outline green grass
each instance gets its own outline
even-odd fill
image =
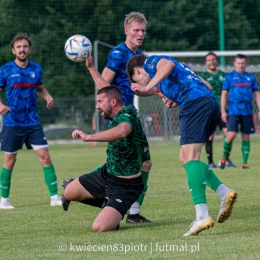
[[[153,165],[149,181],[149,188],[141,212],[153,221],[151,224],[141,224],[129,225],[125,224],[125,219],[121,222],[119,231],[103,233],[94,233],[91,229],[92,223],[100,210],[79,203],[73,202],[67,212],[63,211],[61,207],[49,207],[49,196],[44,181],[41,167],[33,151],[23,150],[19,152],[16,166],[13,172],[10,198],[15,210],[0,210],[0,259],[124,259],[248,259],[260,259],[259,246],[260,241],[259,224],[259,185],[260,181],[259,144],[259,137],[252,139],[249,163],[250,170],[241,170],[241,156],[239,139],[234,143],[231,159],[238,167],[224,170],[216,169],[216,173],[226,185],[235,189],[239,195],[238,201],[235,205],[233,215],[223,224],[215,223],[214,228],[207,231],[203,231],[199,236],[187,237],[182,236],[188,229],[195,216],[195,212],[187,186],[186,175],[178,160],[179,150],[179,145],[151,147]],[[68,177],[76,177],[89,171],[104,162],[106,146],[93,147],[88,144],[50,146],[50,152],[57,172],[59,183],[59,193],[62,193],[61,182]],[[219,199],[215,192],[207,188],[208,209],[215,220],[219,209]],[[222,150],[221,141],[216,140],[214,144],[214,157],[217,164]],[[88,251],[99,247],[103,246],[105,251]],[[202,160],[206,162],[205,152],[203,148]],[[123,252],[130,248],[131,252]],[[76,250],[81,246],[82,251]]]

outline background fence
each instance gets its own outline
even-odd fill
[[[82,34],[88,37],[93,43],[98,40],[114,46],[125,40],[123,25],[125,15],[133,11],[138,11],[144,13],[147,19],[147,35],[141,48],[147,52],[206,52],[220,49],[220,36],[224,31],[224,49],[244,52],[240,50],[260,50],[260,29],[259,25],[260,13],[260,2],[253,0],[242,1],[236,0],[231,1],[225,0],[172,1],[160,0],[162,1],[147,0],[141,1],[97,0],[90,1],[82,0],[75,2],[67,0],[0,0],[0,22],[1,26],[0,43],[0,66],[14,58],[9,45],[13,37],[20,32],[27,32],[33,41],[32,51],[29,58],[42,65],[44,76],[44,84],[55,100],[55,108],[47,110],[44,103],[40,100],[38,111],[49,138],[70,138],[71,129],[77,126],[88,132],[93,132],[92,121],[95,112],[94,91],[94,83],[86,69],[84,63],[74,63],[65,56],[63,48],[66,40],[74,34]],[[164,140],[168,142],[177,138],[178,134],[178,109],[165,109],[158,97],[140,98],[140,116],[147,134],[157,140]],[[173,57],[187,64],[196,72],[200,72],[206,69],[204,65],[204,55],[194,57],[186,55]],[[99,45],[97,54],[99,71],[103,71],[109,50],[107,46]],[[249,62],[248,71],[254,72],[259,82],[259,56],[257,54],[248,56]],[[225,57],[225,65],[222,69],[227,72],[233,69],[232,65],[234,56]],[[219,18],[219,2],[223,3],[223,30],[221,33]]]

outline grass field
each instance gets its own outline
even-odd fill
[[[10,199],[15,210],[0,210],[0,259],[107,259],[241,259],[260,259],[260,244],[259,221],[260,205],[259,201],[260,171],[260,161],[259,157],[260,137],[252,139],[249,163],[251,170],[241,170],[240,138],[234,143],[231,159],[238,167],[224,170],[216,169],[216,173],[224,183],[238,192],[239,198],[234,208],[233,215],[223,224],[215,223],[214,228],[207,231],[203,231],[199,236],[187,237],[182,236],[189,228],[190,223],[194,220],[195,212],[187,186],[186,175],[178,160],[179,145],[151,147],[153,165],[149,181],[149,188],[142,209],[142,214],[153,221],[151,224],[125,224],[125,219],[121,222],[119,231],[103,233],[94,233],[91,229],[92,222],[98,213],[99,209],[73,202],[67,212],[63,211],[61,207],[49,207],[49,196],[43,178],[42,170],[33,151],[23,150],[19,152],[16,166],[13,172]],[[71,145],[50,145],[50,152],[57,172],[59,184],[59,195],[63,192],[61,185],[63,179],[70,177],[76,177],[91,170],[105,161],[105,154],[106,146],[93,147],[88,144]],[[209,212],[215,221],[219,208],[218,194],[207,188],[207,196]],[[216,164],[221,154],[222,148],[222,142],[217,140],[214,144],[214,156]],[[205,152],[203,148],[202,160],[206,162]]]

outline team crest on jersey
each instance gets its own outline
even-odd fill
[[[31,71],[30,73],[30,77],[33,78],[35,78],[36,75],[34,71]]]
[[[224,79],[225,78],[221,75],[219,78],[220,81],[223,81]]]
[[[250,81],[250,77],[247,77],[247,80]]]

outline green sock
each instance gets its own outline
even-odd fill
[[[201,165],[201,162],[198,160],[191,160],[184,164],[184,167],[186,171],[187,175],[188,184],[192,198],[194,205],[199,204],[206,204],[206,182]]]
[[[51,196],[56,195],[58,192],[57,179],[54,167],[53,165],[49,165],[51,166],[43,167],[43,170],[45,182],[48,188],[50,195]]]
[[[141,175],[144,185],[144,189],[142,193],[139,197],[136,202],[138,202],[140,205],[141,206],[143,202],[146,192],[148,188],[148,184],[149,172],[147,172],[141,171]]]
[[[242,164],[247,164],[250,151],[250,141],[242,141],[241,152],[242,150],[242,160],[243,158]]]
[[[6,198],[8,198],[10,193],[11,181],[12,170],[7,169],[3,167],[2,166],[1,179],[1,197]]]
[[[232,148],[232,141],[231,143],[227,143],[226,140],[224,140],[223,145],[223,150],[222,157],[225,158],[229,158],[230,153]]]
[[[212,190],[216,191],[216,190],[221,183],[222,185],[222,183],[219,179],[215,174],[213,170],[205,163],[203,162],[199,162],[201,163],[201,167],[203,171],[206,182],[206,185],[212,189]]]

